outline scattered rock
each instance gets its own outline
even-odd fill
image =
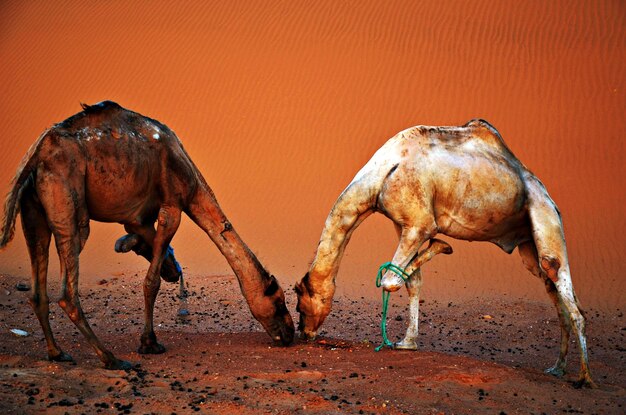
[[[30,285],[26,283],[22,282],[18,282],[15,286],[15,288],[19,291],[29,291],[30,289]]]
[[[20,329],[11,329],[10,332],[16,336],[19,337],[26,337],[30,335],[28,332]]]

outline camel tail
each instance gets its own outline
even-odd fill
[[[5,201],[4,214],[2,218],[2,227],[0,233],[0,250],[5,248],[9,244],[13,238],[15,233],[15,224],[22,192],[28,186],[30,177],[36,165],[36,154],[40,144],[43,139],[48,132],[47,129],[35,142],[29,149],[22,159],[14,177],[11,182],[11,189],[7,195]]]

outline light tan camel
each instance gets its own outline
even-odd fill
[[[294,326],[285,304],[283,291],[241,239],[220,208],[212,191],[172,130],[157,121],[125,109],[113,102],[107,101],[91,106],[83,106],[84,110],[44,132],[24,156],[13,181],[13,187],[6,199],[4,221],[0,237],[0,248],[5,247],[14,235],[15,221],[19,208],[24,233],[31,259],[33,290],[31,303],[44,331],[50,360],[67,361],[73,359],[57,346],[48,319],[49,310],[46,286],[49,244],[53,234],[61,264],[62,290],[59,304],[93,347],[108,369],[128,369],[130,364],[117,358],[103,346],[91,329],[82,311],[78,293],[79,256],[88,237],[90,220],[121,223],[131,235],[139,235],[141,239],[130,237],[117,242],[120,252],[132,249],[150,259],[150,265],[144,282],[145,322],[139,353],[162,353],[166,349],[158,343],[153,328],[153,308],[160,285],[159,273],[173,281],[178,277],[173,255],[167,256],[167,248],[181,221],[181,213],[185,212],[213,241],[233,269],[253,315],[274,340],[287,344],[293,340]],[[165,256],[171,257],[168,270],[160,270]],[[152,246],[146,253],[144,244]]]
[[[312,339],[330,311],[335,288],[335,277],[346,246],[353,232],[362,221],[374,212],[380,212],[392,220],[396,227],[400,241],[392,261],[394,265],[407,269],[411,276],[407,284],[410,298],[410,321],[405,338],[397,344],[398,348],[415,349],[421,276],[418,266],[440,252],[451,251],[447,245],[434,244],[421,254],[417,254],[420,246],[440,233],[462,240],[492,242],[509,254],[517,247],[525,265],[533,274],[541,278],[558,313],[562,333],[559,359],[547,372],[559,376],[565,372],[569,337],[572,326],[577,337],[581,358],[580,376],[576,386],[593,384],[588,364],[584,317],[573,290],[560,213],[541,182],[510,151],[495,128],[483,120],[473,120],[461,127],[433,127],[419,126],[402,131],[383,145],[357,174],[335,203],[326,221],[314,260],[309,271],[296,287],[300,317],[299,327],[304,337]],[[383,289],[390,291],[398,290],[404,282],[396,275],[388,271],[382,278]]]

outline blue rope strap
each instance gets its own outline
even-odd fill
[[[164,259],[169,258],[167,257],[172,256],[173,261],[177,272],[180,273],[182,272],[182,268],[174,256],[174,251],[173,247],[168,245],[166,252],[164,256]]]

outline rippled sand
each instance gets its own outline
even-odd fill
[[[393,134],[412,125],[458,125],[480,116],[495,125],[516,155],[543,180],[562,211],[575,286],[582,304],[612,310],[625,304],[626,281],[623,277],[625,239],[625,116],[626,9],[621,1],[573,2],[393,2],[321,0],[307,3],[276,1],[206,2],[152,2],[143,7],[134,2],[86,2],[13,3],[0,5],[0,132],[0,192],[4,193],[22,155],[43,129],[77,112],[81,102],[93,103],[107,98],[165,123],[177,132],[240,234],[285,286],[303,275],[311,259],[325,218],[336,197],[376,149]],[[425,296],[442,300],[483,296],[527,297],[547,301],[541,284],[525,271],[516,253],[509,257],[493,246],[452,241],[455,256],[435,259],[425,270]],[[340,292],[355,298],[377,295],[372,282],[378,265],[391,257],[397,241],[392,226],[383,217],[372,217],[355,233],[338,278]],[[112,248],[121,226],[95,224],[81,262],[83,278],[98,278],[122,270],[145,269],[145,265],[133,256],[115,256]],[[173,244],[182,263],[196,273],[230,272],[227,265],[207,238],[186,219]],[[0,254],[0,272],[27,276],[29,263],[21,234],[7,251]]]

